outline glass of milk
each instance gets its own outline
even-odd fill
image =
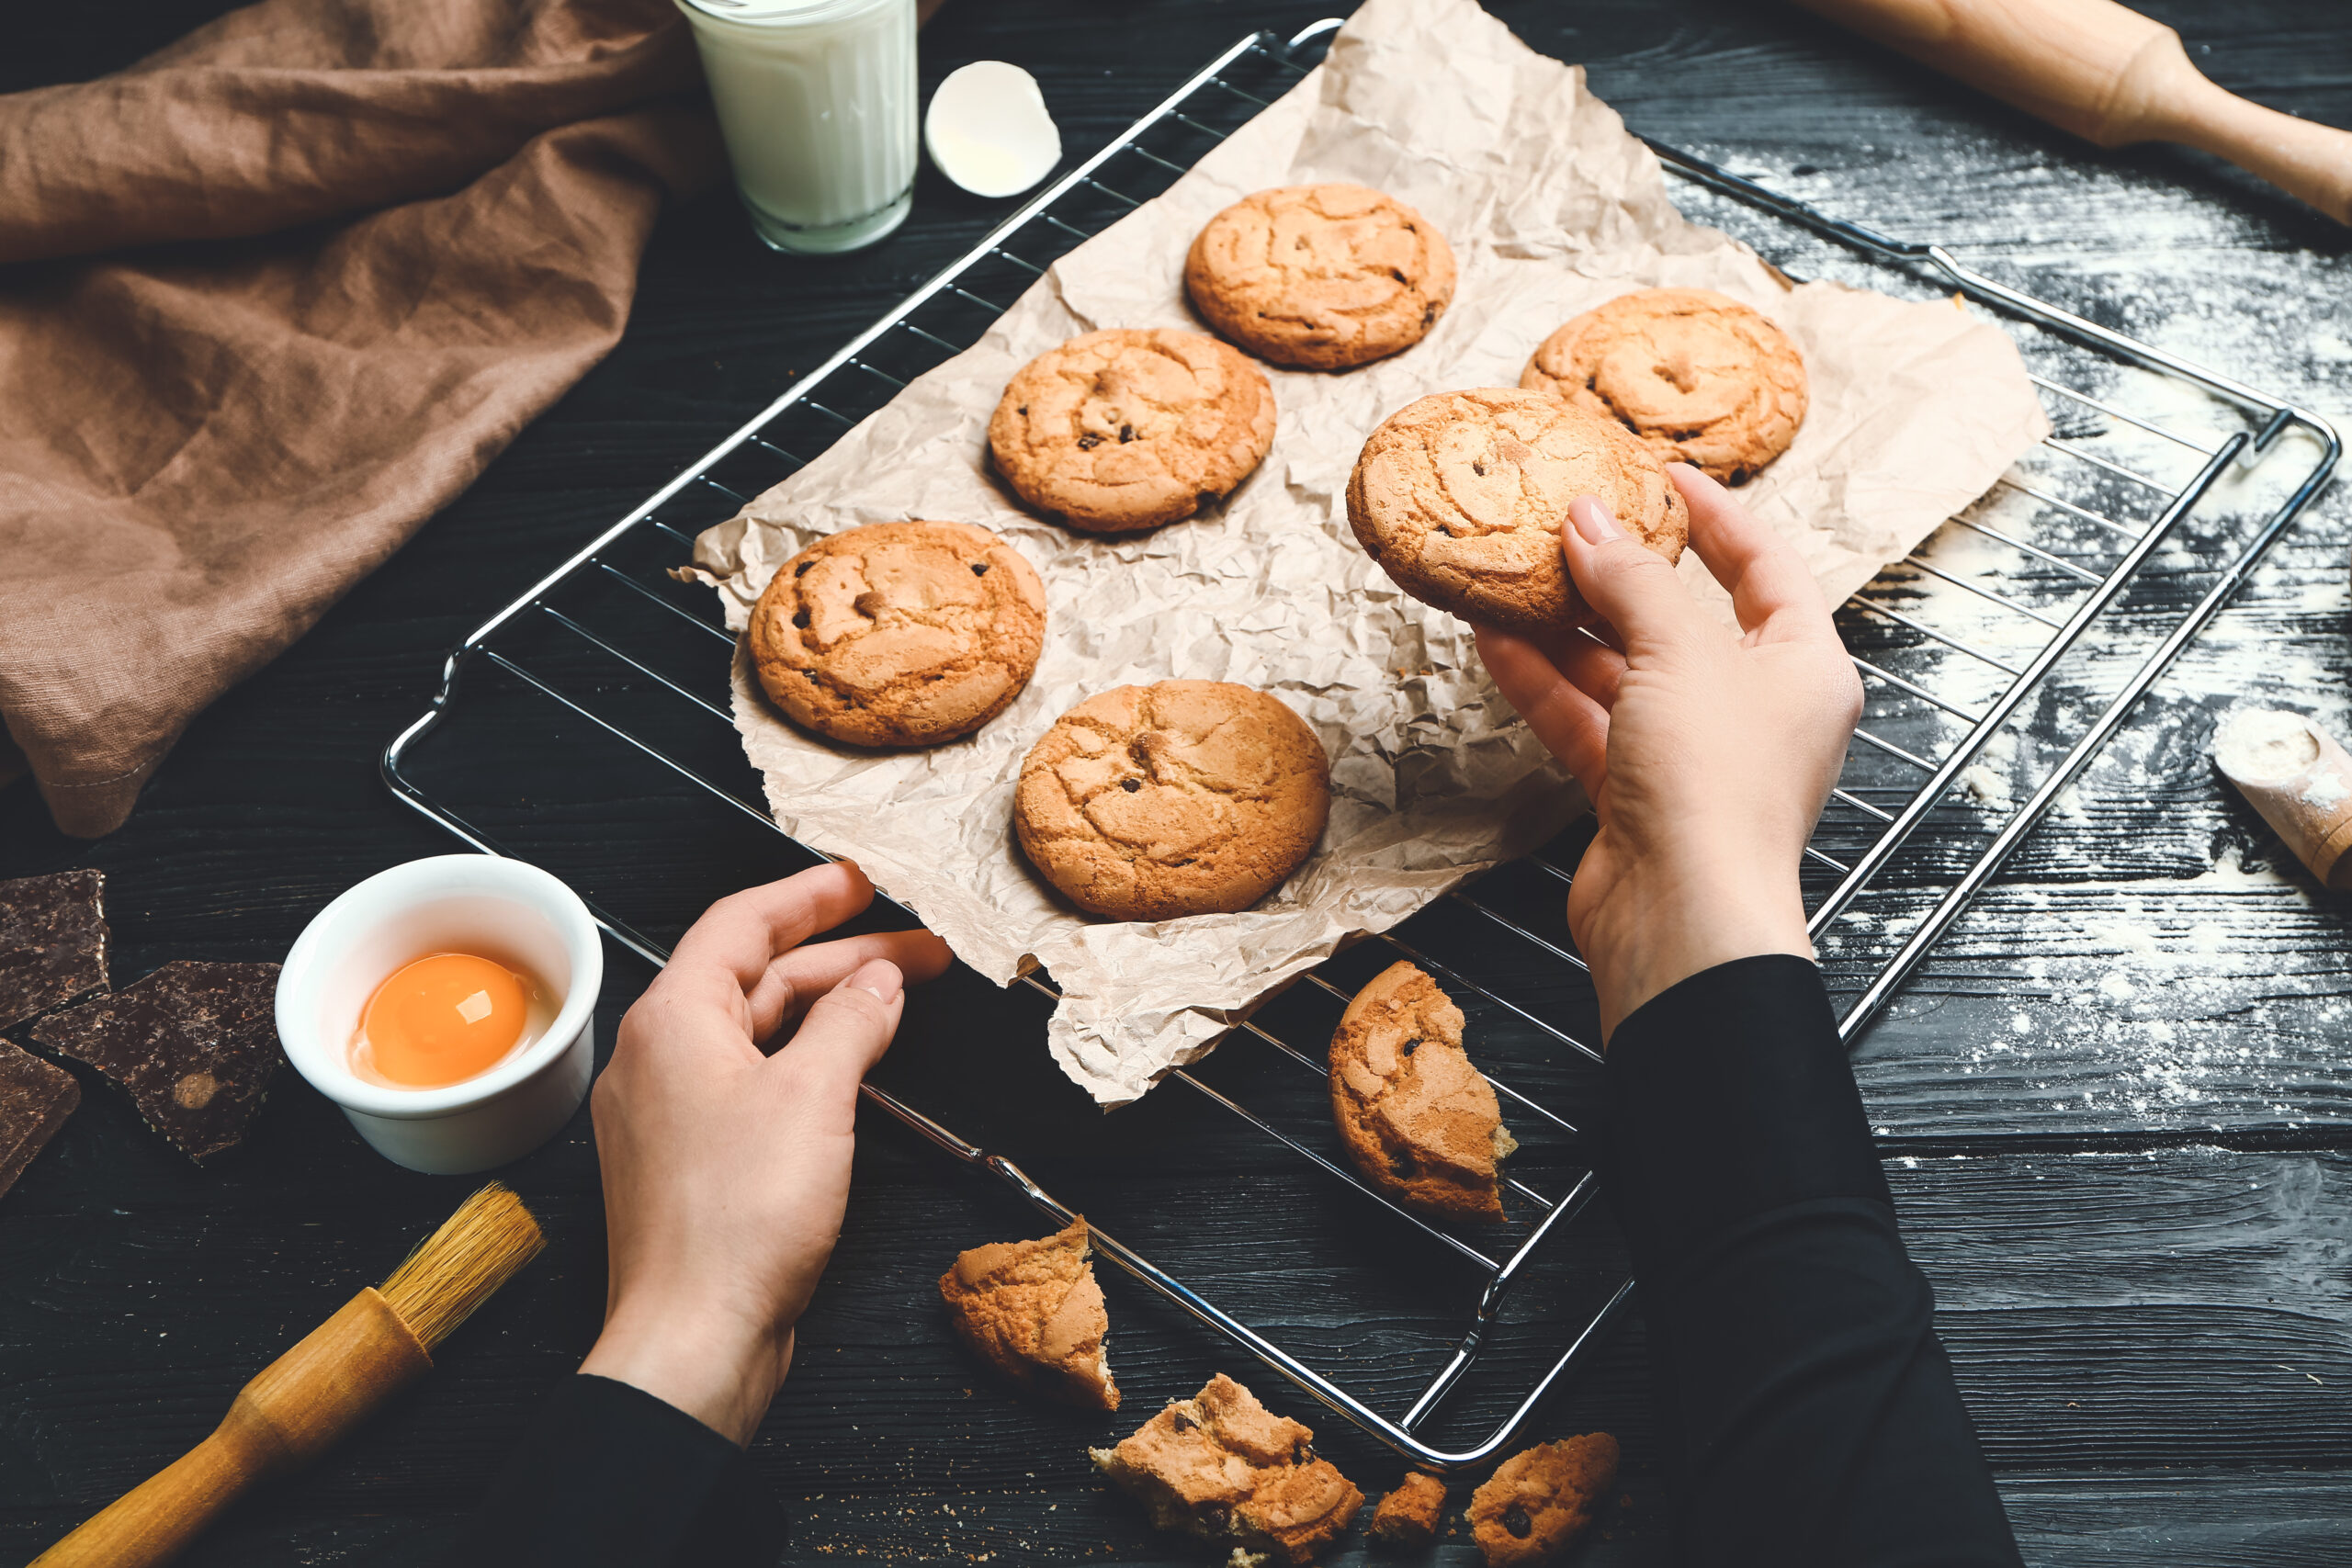
[[[842,253],[876,243],[897,228],[910,210],[917,157],[916,0],[674,0],[692,24],[741,197],[761,239],[778,251],[809,254]]]

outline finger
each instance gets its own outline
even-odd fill
[[[854,864],[839,863],[818,867],[781,880],[743,890],[714,903],[681,939],[655,985],[688,993],[699,999],[718,1000],[720,987],[732,987],[735,998],[750,997],[777,954],[790,950],[819,931],[831,929],[862,911],[872,900],[873,886]]]
[[[1819,586],[1797,551],[1774,530],[1758,519],[1722,485],[1690,464],[1668,464],[1668,472],[1685,500],[1690,514],[1690,544],[1715,580],[1729,592],[1742,629],[1777,638],[1804,636],[1836,636]]]
[[[1674,574],[1673,566],[1626,531],[1597,499],[1583,496],[1572,502],[1561,533],[1564,552],[1575,584],[1589,604],[1613,627],[1623,647],[1630,653],[1685,636],[1702,624],[1700,611]]]
[[[887,1050],[903,1010],[903,979],[898,968],[887,960],[867,960],[844,980],[818,998],[788,1043],[771,1058],[772,1064],[786,1065],[820,1100],[845,1100],[854,1096],[858,1083]]]
[[[1554,655],[1554,662],[1572,683],[1603,709],[1613,710],[1620,684],[1629,665],[1623,654],[1605,642],[1578,631],[1562,638],[1559,649]]]
[[[910,984],[936,977],[953,959],[946,944],[928,931],[919,930],[874,933],[803,945],[775,958],[749,998],[753,1039],[763,1040],[804,1014],[818,998],[844,982],[865,964],[877,958],[893,964]]]
[[[1527,638],[1493,626],[1476,627],[1476,643],[1487,670],[1502,694],[1544,745],[1566,766],[1589,795],[1596,796],[1604,781],[1609,716],[1607,711],[1566,677],[1540,645]]]

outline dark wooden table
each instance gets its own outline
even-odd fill
[[[1913,1245],[1941,1295],[1943,1329],[2030,1562],[2315,1563],[2352,1552],[2352,1078],[2346,1052],[2346,908],[2290,865],[2201,758],[2212,714],[2242,691],[2300,704],[2346,733],[2345,506],[2324,499],[1865,1041],[1859,1066]],[[119,983],[172,958],[275,959],[326,898],[378,868],[453,845],[387,795],[375,759],[433,690],[442,649],[967,244],[1010,206],[960,197],[926,171],[907,228],[869,254],[818,263],[764,254],[723,192],[667,216],[652,242],[630,331],[614,355],[300,644],[196,722],[121,832],[93,845],[55,836],[28,784],[0,792],[0,877],[87,864],[107,871]],[[1535,47],[1577,62],[1633,126],[1898,234],[1940,239],[2042,291],[2330,412],[2352,410],[2345,234],[2214,162],[2168,149],[2100,155],[1779,6],[1600,1],[1496,7]],[[208,1431],[238,1383],[435,1224],[469,1184],[404,1174],[365,1153],[334,1110],[288,1072],[242,1151],[198,1173],[102,1085],[0,1207],[0,1556],[20,1561]],[[754,1457],[797,1519],[795,1562],[863,1552],[899,1561],[1205,1562],[1209,1554],[1152,1532],[1091,1475],[1082,1450],[1115,1427],[1015,1403],[947,1343],[930,1282],[959,1247],[1036,1228],[1015,1201],[870,1115],[845,1237]],[[1220,1110],[1169,1089],[1105,1121],[1043,1061],[1041,1001],[956,975],[921,996],[888,1071],[909,1097],[944,1107],[1250,1318],[1375,1383],[1395,1379],[1462,1303],[1458,1282]],[[584,1119],[509,1174],[549,1224],[551,1252],[451,1342],[435,1376],[315,1470],[242,1506],[190,1555],[191,1563],[337,1562],[467,1508],[540,1392],[577,1362],[599,1320],[603,1264],[594,1163]],[[970,58],[1010,58],[1037,73],[1074,152],[1095,146],[1248,28],[1303,24],[1316,6],[963,4],[925,34],[925,85]],[[781,844],[673,831],[665,793],[620,787],[594,808],[550,808],[536,831],[590,856],[665,935],[709,896],[797,862]],[[2286,110],[2352,124],[2352,19],[2325,0],[2153,5],[2222,84]],[[1626,1441],[1625,1498],[1580,1562],[1667,1560],[1637,1313],[1537,1419],[1537,1437],[1606,1427]],[[1395,1463],[1115,1275],[1114,1360],[1135,1413],[1229,1369],[1317,1427],[1367,1491],[1391,1483]],[[141,0],[39,8],[12,19],[0,90],[86,77],[120,65],[225,8],[218,0]],[[1507,1372],[1612,1262],[1604,1225],[1562,1276],[1526,1296]],[[490,759],[523,796],[566,761],[522,742]],[[605,1035],[647,974],[617,952],[600,1015]],[[1298,1088],[1232,1053],[1227,1081],[1279,1097]],[[1551,969],[1524,978],[1570,1017],[1589,1000]],[[1544,1071],[1538,1041],[1498,1043]],[[2188,584],[2192,550],[2157,573]]]

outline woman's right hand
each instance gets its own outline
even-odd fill
[[[1577,499],[1561,533],[1567,566],[1581,594],[1607,622],[1614,647],[1577,631],[1532,639],[1482,626],[1478,648],[1498,689],[1588,791],[1600,823],[1567,897],[1567,919],[1598,989],[1604,1039],[1638,1006],[1683,978],[1735,958],[1778,952],[1812,956],[1798,875],[1803,849],[1838,777],[1861,702],[1861,686],[1810,572],[1792,548],[1698,469],[1676,463],[1668,471],[1690,508],[1690,547],[1732,596],[1743,635],[1723,626],[1694,602],[1666,561],[1624,531],[1595,499]]]

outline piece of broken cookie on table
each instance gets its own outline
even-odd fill
[[[1507,1461],[1473,1495],[1467,1516],[1476,1541],[1488,1568],[1530,1568],[1553,1562],[1588,1529],[1616,1481],[1620,1446],[1610,1433],[1592,1433],[1532,1447]]]
[[[1111,1412],[1121,1403],[1107,1360],[1108,1319],[1102,1293],[1087,1259],[1090,1245],[1087,1224],[1081,1216],[1060,1233],[1035,1240],[986,1245],[964,1251],[937,1284],[956,1335],[976,1355],[1020,1389],[1062,1403]]]
[[[1232,1562],[1239,1568],[1266,1563],[1306,1564],[1345,1532],[1362,1505],[1362,1493],[1312,1448],[1312,1429],[1266,1410],[1247,1388],[1218,1373],[1193,1399],[1173,1401],[1116,1447],[1089,1450],[1094,1462],[1116,1485],[1149,1508],[1155,1527],[1234,1546]]]
[[[1440,1478],[1424,1472],[1408,1472],[1396,1487],[1380,1500],[1367,1530],[1367,1540],[1375,1548],[1394,1553],[1422,1550],[1433,1541],[1442,1519],[1447,1488]]]

